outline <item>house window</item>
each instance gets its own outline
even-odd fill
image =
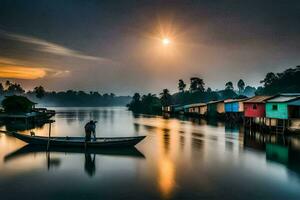
[[[257,109],[257,105],[255,104],[253,104],[253,109],[256,110]]]
[[[272,110],[276,111],[277,109],[278,111],[278,105],[274,104],[276,105],[272,105]]]

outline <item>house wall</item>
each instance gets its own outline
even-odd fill
[[[232,102],[228,103],[225,103],[225,112],[243,112],[244,110],[243,102]]]
[[[217,103],[217,107],[216,105],[217,109],[217,111],[219,114],[224,113],[225,113],[225,108],[224,103]]]
[[[266,103],[266,115],[268,118],[283,119],[288,119],[288,111],[287,104],[285,103]],[[277,105],[277,110],[273,110],[273,105]]]
[[[170,106],[166,106],[164,107],[163,105],[162,110],[164,112],[171,112],[171,107]]]
[[[207,106],[201,106],[200,108],[199,106],[199,111],[200,115],[205,115],[207,111]]]
[[[239,107],[238,108],[238,112],[244,112],[244,104],[241,100],[241,102],[238,102]]]
[[[225,103],[225,112],[232,112],[232,103]]]
[[[243,104],[244,110],[244,116],[247,117],[265,117],[265,104],[263,103],[245,103]],[[256,109],[253,108],[254,104],[256,104]]]
[[[199,113],[199,107],[190,107],[188,110],[189,113]]]
[[[217,114],[217,104],[215,103],[213,104],[208,104],[207,108],[207,112],[209,116],[216,116]]]

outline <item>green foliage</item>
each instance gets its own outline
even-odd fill
[[[13,95],[14,96],[9,96],[5,97],[5,98],[2,102],[2,107],[4,108],[5,112],[12,113],[29,112],[30,112],[34,103],[32,102],[27,98],[23,96],[19,96]]]
[[[264,84],[263,87],[258,88],[256,94],[260,95],[264,94],[265,95],[273,95],[279,93],[295,93],[300,92],[300,78],[299,80],[300,74],[300,66],[298,66],[294,68],[290,68],[286,70],[281,73],[276,74],[272,72],[267,73],[266,77],[260,82]]]
[[[0,94],[1,96],[4,92],[4,88],[2,83],[0,83]]]
[[[191,78],[190,79],[190,91],[192,92],[201,91],[199,92],[204,92],[205,90],[204,85],[205,87],[205,84],[203,80],[204,79],[202,79],[198,77],[193,77]]]
[[[46,92],[42,86],[39,86],[34,88],[34,92],[36,93],[36,97],[40,99],[44,97]]]
[[[122,106],[126,105],[131,101],[132,97],[128,96],[116,96],[115,94],[111,93],[110,94],[106,93],[102,95],[100,93],[91,91],[92,92],[87,93],[83,91],[79,91],[69,90],[68,91],[56,92],[55,91],[51,92],[45,92],[45,96],[41,99],[37,98],[36,92],[35,91],[31,92],[27,92],[26,95],[27,96],[31,99],[40,103],[41,104],[49,106]]]
[[[239,96],[232,90],[212,91],[210,89],[209,91],[201,92],[202,91],[191,92],[187,91],[183,93],[176,93],[172,95],[173,104],[178,105],[176,104],[183,105],[197,103],[205,103],[211,101],[228,99],[229,98],[236,98]]]
[[[25,92],[25,91],[21,86],[21,85],[16,83],[12,83],[8,82],[10,83],[6,83],[9,84],[7,90],[5,92],[9,95],[17,95],[24,94]]]
[[[150,94],[146,95],[143,95],[141,98],[139,93],[135,93],[133,97],[131,102],[127,105],[128,109],[136,113],[154,114],[158,114],[161,113],[161,108],[162,106],[159,98],[157,98],[155,94],[148,93]]]
[[[230,81],[226,83],[225,86],[225,90],[233,90],[234,89],[233,85],[234,84]]]
[[[1,91],[1,82],[0,85],[0,101],[6,96],[19,95],[25,96],[34,101],[45,106],[123,106],[128,104],[131,100],[131,96],[117,96],[112,93],[108,94],[106,93],[102,95],[95,91],[91,91],[87,93],[83,91],[77,91],[71,90],[59,92],[54,91],[50,92],[45,91],[42,86],[35,87],[33,91],[29,91],[25,93],[24,90],[20,84],[9,82],[11,81],[6,81],[4,84],[5,87]]]
[[[256,88],[255,87],[247,86],[246,86],[242,94],[243,95],[249,97],[255,96]]]
[[[240,79],[237,84],[239,90],[239,94],[243,94],[245,87],[245,82],[241,79]]]
[[[162,93],[160,93],[160,98],[162,106],[168,106],[172,104],[172,96],[170,94],[168,89],[164,89]]]
[[[186,87],[186,85],[182,79],[180,79],[178,83],[178,88],[180,92],[184,92],[184,91]]]

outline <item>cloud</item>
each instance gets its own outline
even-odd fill
[[[111,60],[106,58],[94,56],[87,55],[80,52],[63,46],[58,44],[34,37],[17,34],[8,32],[0,29],[0,35],[12,40],[30,44],[36,45],[38,51],[44,52],[56,55],[77,58],[87,60],[100,62],[104,62],[111,61]]]
[[[54,69],[34,64],[21,60],[17,59],[13,59],[2,57],[0,57],[0,78],[15,79],[33,80],[38,79],[49,77],[54,78],[62,78],[70,75],[71,72],[68,70],[62,70]]]
[[[21,79],[25,79],[30,80],[34,79],[43,78],[46,74],[46,70],[41,68],[36,68],[25,66],[27,67],[19,66],[0,66],[0,78],[6,78]]]

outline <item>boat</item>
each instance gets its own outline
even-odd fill
[[[50,153],[48,152],[54,153],[75,154],[83,154],[104,155],[113,156],[124,157],[128,157],[139,158],[144,159],[145,157],[141,152],[134,147],[124,148],[88,148],[86,149],[78,147],[73,147],[67,148],[52,146],[48,151],[44,146],[27,144],[19,149],[11,153],[7,154],[4,158],[4,162],[7,162],[27,155],[39,153]]]
[[[85,137],[52,137],[38,136],[28,135],[16,132],[5,132],[12,136],[29,144],[34,145],[48,146],[65,147],[63,148],[70,147],[94,148],[115,147],[132,147],[134,146],[145,138],[146,136],[121,137],[99,137],[94,141],[85,141]]]

